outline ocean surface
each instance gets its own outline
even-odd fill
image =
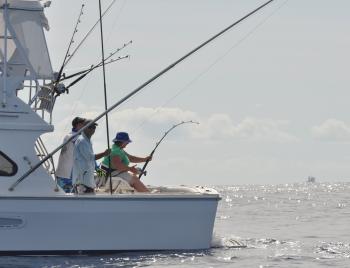
[[[207,250],[184,252],[179,251],[126,253],[109,255],[93,256],[33,257],[0,257],[0,267],[22,268],[27,267],[75,267],[190,267],[254,267],[258,268],[273,267],[350,267],[350,183],[300,183],[299,184],[267,185],[219,186],[214,186],[221,194],[222,199],[219,205],[215,224],[212,248]]]

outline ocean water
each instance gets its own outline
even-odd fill
[[[0,267],[22,268],[27,267],[75,267],[190,267],[254,267],[258,268],[273,267],[350,267],[350,183],[304,183],[302,184],[267,185],[213,186],[221,193],[222,199],[219,205],[211,248],[207,250],[183,252],[179,251],[126,253],[96,256],[28,257],[0,257]]]

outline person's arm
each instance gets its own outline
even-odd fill
[[[131,155],[125,152],[127,155],[130,161],[131,162],[136,163],[140,163],[148,161],[151,161],[152,160],[152,156],[143,157],[139,157]]]
[[[68,148],[68,144],[67,144],[63,146],[61,150],[61,154],[65,153],[66,152]],[[66,135],[63,140],[63,144],[64,143],[68,140],[69,136],[67,135]]]
[[[138,174],[139,172],[134,165],[130,167],[128,166],[123,163],[122,162],[120,157],[116,156],[115,156],[111,158],[113,159],[111,160],[114,168],[121,172],[127,172],[129,171],[134,174]]]
[[[101,158],[109,155],[111,151],[112,150],[109,149],[105,150],[105,151],[101,153],[95,154],[95,160],[97,160]]]

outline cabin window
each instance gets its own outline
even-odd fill
[[[16,174],[18,169],[17,165],[6,155],[2,152],[0,150],[0,176],[12,176]]]

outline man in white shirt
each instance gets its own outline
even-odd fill
[[[74,147],[74,143],[78,137],[77,135],[76,137],[63,147],[61,150],[56,171],[56,177],[58,185],[67,193],[71,193],[73,189],[72,180],[73,156]],[[72,122],[72,130],[69,134],[64,137],[63,143],[65,142],[79,131],[84,125],[85,119],[79,117],[75,117]]]
[[[76,139],[74,146],[73,158],[74,160],[72,176],[73,184],[73,191],[77,194],[81,194],[94,193],[96,186],[94,175],[95,167],[95,160],[99,159],[110,154],[110,150],[107,150],[101,153],[95,155],[92,147],[91,138],[95,131],[97,125],[98,124],[94,123],[86,128],[84,130],[80,136]],[[84,124],[85,125],[89,124],[92,120],[86,120]]]

